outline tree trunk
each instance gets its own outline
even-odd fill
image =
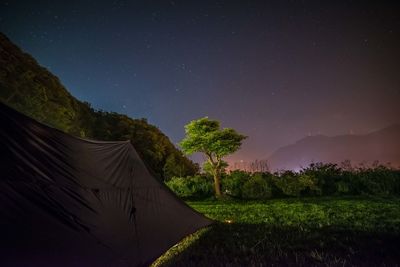
[[[221,197],[220,182],[220,174],[217,170],[214,174],[214,180],[215,194],[217,198]]]

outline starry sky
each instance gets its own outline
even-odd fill
[[[223,127],[231,127],[248,136],[241,150],[231,157],[229,161],[264,159],[279,147],[292,143],[308,135],[364,134],[400,122],[400,1],[152,1],[74,1],[13,1],[0,2],[0,29],[14,42],[57,76],[70,92],[79,99],[90,102],[95,108],[123,113],[135,118],[147,118],[149,122],[157,126],[176,143],[184,137],[184,125],[191,120],[206,116],[220,120]]]

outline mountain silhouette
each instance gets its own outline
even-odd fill
[[[307,166],[311,163],[321,162],[326,163],[334,163],[338,164],[346,160],[350,160],[353,165],[364,164],[369,165],[378,160],[382,164],[389,164],[393,167],[400,168],[400,124],[396,124],[380,130],[364,135],[342,135],[330,137],[322,135],[310,136],[301,139],[295,143],[281,148],[275,151],[268,159],[271,171],[286,169],[296,170]]]

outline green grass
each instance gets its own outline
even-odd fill
[[[400,198],[356,198],[308,198],[242,202],[236,201],[217,201],[187,202],[195,209],[216,220],[216,224],[200,231],[186,238],[167,252],[155,262],[153,266],[308,266],[350,266],[354,265],[395,266],[400,264]]]

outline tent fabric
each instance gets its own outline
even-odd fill
[[[161,183],[152,176],[129,141],[123,142],[106,142],[85,140],[74,137],[40,123],[0,103],[0,121],[1,125],[0,138],[1,163],[0,176],[0,266],[146,266],[185,236],[203,227],[210,225],[212,221],[192,209],[179,199]]]

